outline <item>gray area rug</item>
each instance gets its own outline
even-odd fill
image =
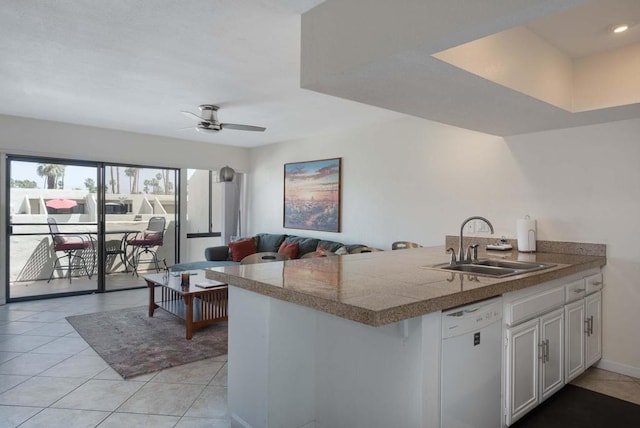
[[[185,338],[185,322],[161,310],[156,310],[153,317],[148,317],[148,306],[142,306],[133,308],[66,317],[69,322],[85,341],[117,372],[125,379],[167,368],[203,359],[227,354],[227,323],[225,322],[208,326],[196,331],[190,341]]]

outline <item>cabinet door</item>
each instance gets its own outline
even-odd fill
[[[582,299],[565,306],[564,310],[565,312],[565,383],[569,383],[573,379],[582,373],[585,369],[584,359],[585,341],[585,313],[584,300]]]
[[[585,300],[586,337],[585,356],[585,368],[589,367],[599,360],[602,356],[601,313],[602,299],[600,291],[586,297]]]
[[[564,309],[561,308],[540,318],[541,353],[540,358],[540,396],[541,402],[564,386],[564,326]]]
[[[536,406],[539,400],[538,373],[539,361],[539,319],[535,319],[507,330],[507,366],[506,393],[507,407],[506,424],[510,425]]]

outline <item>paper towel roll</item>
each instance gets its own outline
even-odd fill
[[[537,237],[536,224],[536,219],[531,219],[528,216],[524,219],[517,219],[517,235],[518,251],[523,252],[536,252],[536,241]]]

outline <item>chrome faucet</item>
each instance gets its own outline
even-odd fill
[[[450,253],[450,260],[449,262],[450,266],[454,266],[456,263],[456,256],[455,249],[451,247],[447,249],[447,252]]]
[[[494,232],[493,226],[489,220],[483,217],[479,216],[472,216],[463,221],[460,230],[459,241],[458,260],[460,263],[464,262],[468,258],[471,258],[471,256],[467,250],[468,257],[467,257],[463,251],[463,235],[464,229],[466,225],[469,221],[476,220],[480,220],[485,222],[489,227],[492,235]]]

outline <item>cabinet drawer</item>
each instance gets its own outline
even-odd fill
[[[584,298],[586,294],[586,289],[585,280],[581,280],[575,281],[566,285],[565,288],[565,298],[567,303]]]
[[[525,297],[517,300],[507,306],[505,314],[505,321],[507,325],[515,325],[521,322],[551,310],[563,306],[565,299],[565,287],[557,287],[534,295]]]
[[[589,294],[602,289],[603,285],[603,280],[602,273],[597,273],[599,274],[592,275],[586,278],[585,277],[586,287],[586,294]]]

